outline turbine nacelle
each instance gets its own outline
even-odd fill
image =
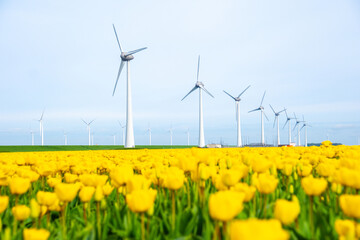
[[[120,56],[122,61],[130,61],[134,59],[134,56],[125,52],[122,52]]]

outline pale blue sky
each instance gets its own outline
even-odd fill
[[[151,125],[154,144],[168,144],[170,124],[174,129],[174,144],[186,144],[186,129],[190,127],[192,144],[197,144],[198,118],[198,96],[194,93],[181,103],[181,98],[192,88],[196,80],[197,55],[201,55],[200,79],[216,99],[204,96],[204,121],[206,142],[219,142],[221,138],[225,143],[234,144],[236,139],[234,102],[221,91],[226,90],[235,95],[251,83],[251,87],[244,95],[241,104],[241,112],[243,136],[248,137],[250,142],[258,142],[260,137],[260,117],[258,113],[246,113],[259,105],[263,91],[268,91],[264,102],[265,110],[270,119],[265,125],[265,136],[271,144],[276,130],[272,128],[273,116],[268,104],[272,104],[277,109],[287,107],[289,111],[305,117],[313,127],[308,132],[310,142],[320,142],[329,135],[330,140],[347,144],[356,144],[360,135],[360,3],[356,0],[255,1],[251,0],[193,0],[171,1],[167,0],[137,1],[21,1],[1,0],[0,8],[0,144],[30,144],[30,128],[38,131],[38,122],[32,120],[40,117],[42,110],[46,108],[44,118],[45,144],[63,144],[62,132],[67,131],[69,144],[87,144],[86,127],[79,118],[88,120],[96,118],[93,127],[96,144],[112,144],[112,134],[117,132],[119,144],[121,132],[116,120],[125,121],[125,71],[120,78],[115,97],[111,97],[120,60],[112,23],[116,25],[122,46],[127,50],[148,47],[145,51],[137,54],[131,64],[135,140],[135,144],[147,144],[146,128]],[[283,129],[280,136],[285,142],[287,132]],[[38,133],[34,140],[39,143]],[[281,125],[286,121],[282,115]]]

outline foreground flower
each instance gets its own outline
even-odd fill
[[[60,183],[58,184],[57,184],[55,188],[55,192],[60,201],[67,202],[71,202],[76,196],[79,190],[79,185],[74,184]]]
[[[26,178],[21,178],[17,177],[12,179],[11,178],[9,185],[11,194],[14,194],[19,195],[23,194],[28,191],[28,190],[30,186],[30,180]]]
[[[353,217],[359,219],[360,219],[360,195],[351,195],[343,194],[345,195],[341,195],[339,199],[340,205],[341,208],[345,215],[349,217]]]
[[[174,190],[178,190],[179,189],[183,186],[185,177],[184,174],[183,170],[180,169],[176,167],[171,167],[164,173],[163,180],[163,187]]]
[[[9,201],[9,197],[7,196],[0,196],[0,214],[5,211],[8,206]]]
[[[239,192],[225,190],[227,191],[220,191],[210,195],[209,200],[209,212],[212,219],[223,221],[227,221],[231,220],[241,212],[243,208],[243,204],[244,194]]]
[[[310,196],[318,196],[322,194],[326,189],[327,187],[327,182],[325,179],[321,178],[313,178],[312,174],[308,177],[302,178],[301,180],[301,184],[306,194]]]
[[[300,213],[300,207],[299,202],[296,196],[293,196],[292,201],[288,201],[283,199],[280,199],[276,200],[275,204],[274,217],[280,221],[283,224],[287,225],[291,223],[297,218]]]
[[[30,208],[25,205],[18,205],[12,208],[12,213],[15,219],[19,221],[22,221],[26,219],[30,216]]]
[[[335,229],[341,239],[342,236],[345,239],[350,239],[354,240],[355,238],[355,222],[351,220],[345,220],[337,219],[335,222]]]
[[[263,239],[270,240],[286,240],[290,237],[289,233],[282,229],[280,221],[273,219],[267,220],[251,219],[246,220],[237,220],[232,222],[231,225],[230,236],[231,240],[265,240]]]
[[[126,195],[126,202],[128,206],[132,212],[145,212],[150,209],[153,205],[156,197],[157,191],[153,189],[143,189],[139,190],[135,190],[131,192],[132,193]]]
[[[25,228],[23,232],[23,236],[24,240],[47,240],[49,238],[50,234],[50,232],[49,231],[45,229]]]
[[[57,197],[56,193],[50,192],[38,191],[36,195],[37,200],[39,204],[44,205],[48,207],[53,205],[57,199]]]
[[[79,195],[79,197],[82,203],[83,202],[89,202],[92,198],[93,194],[94,196],[95,188],[91,186],[86,186],[88,187],[84,187],[80,190]]]
[[[36,218],[39,217],[39,216],[41,212],[41,208],[39,204],[35,199],[31,199],[30,202],[30,208],[31,212],[30,214],[32,218]]]
[[[259,192],[264,194],[268,194],[274,192],[278,184],[278,179],[274,176],[269,174],[263,173],[264,174],[259,174],[259,175],[256,181],[255,185]]]
[[[240,182],[230,189],[232,190],[244,193],[244,197],[243,201],[246,202],[250,201],[253,198],[256,191],[256,188],[253,186],[249,186],[249,185],[245,183]]]

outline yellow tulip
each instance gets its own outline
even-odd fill
[[[100,186],[96,187],[96,188],[94,196],[94,200],[98,202],[102,200],[104,198],[103,189],[101,186]]]
[[[311,165],[307,164],[302,164],[297,167],[297,172],[299,176],[305,177],[310,175],[312,171],[312,169],[313,169]]]
[[[60,183],[58,184],[57,184],[55,188],[55,192],[59,200],[65,202],[71,202],[76,196],[79,190],[79,185],[75,184]]]
[[[131,211],[136,213],[141,212],[145,212],[149,210],[153,205],[156,197],[157,191],[153,189],[141,189],[139,190],[135,190],[131,192],[132,193],[126,195],[126,202]]]
[[[257,179],[256,186],[256,187],[259,192],[264,194],[268,194],[274,192],[278,184],[278,179],[272,175],[264,173],[261,174],[260,173]]]
[[[253,186],[249,186],[249,185],[245,183],[240,182],[235,185],[230,189],[232,190],[244,193],[244,197],[243,201],[246,202],[250,201],[253,198],[256,191],[256,188]]]
[[[19,221],[22,221],[26,219],[30,216],[31,210],[30,212],[30,208],[25,205],[18,205],[12,208],[12,213],[15,219]]]
[[[80,191],[79,193],[79,197],[82,203],[83,202],[89,202],[92,198],[93,194],[94,196],[95,189],[94,187],[88,186],[87,187],[83,187]]]
[[[79,180],[86,186],[90,186],[94,187],[101,186],[105,185],[106,182],[108,178],[109,177],[105,175],[89,174],[84,174],[79,176]]]
[[[126,185],[127,193],[131,193],[132,191],[145,189],[149,189],[151,184],[151,181],[147,179],[142,175],[133,175],[128,181]]]
[[[57,197],[56,193],[50,192],[38,191],[36,195],[37,201],[42,205],[48,206],[48,207],[54,204],[57,199]]]
[[[228,221],[232,219],[236,216],[241,212],[243,208],[243,204],[244,194],[239,192],[226,190],[224,191],[220,191],[210,195],[209,200],[209,212],[212,219],[223,221]]]
[[[129,166],[123,166],[121,167],[117,167],[110,171],[111,184],[115,187],[118,188],[123,185],[125,185],[134,174],[133,168]]]
[[[57,186],[56,185],[62,182],[62,179],[60,178],[48,178],[47,180],[47,184],[51,187],[53,188]]]
[[[50,232],[48,230],[44,229],[28,228],[25,228],[23,232],[23,236],[24,240],[47,240],[49,238],[50,234]]]
[[[274,217],[279,220],[282,224],[287,225],[292,223],[297,218],[300,213],[300,205],[298,200],[296,196],[294,195],[291,202],[283,199],[279,199],[275,201]]]
[[[230,236],[230,240],[265,240],[263,239],[270,240],[286,240],[290,238],[290,234],[287,231],[283,230],[280,221],[273,219],[268,220],[252,219],[246,220],[236,220],[231,223]]]
[[[5,211],[8,206],[9,201],[9,197],[7,196],[0,196],[0,214]]]
[[[221,172],[221,179],[224,185],[228,187],[230,187],[234,185],[239,182],[242,177],[242,172],[238,171],[239,170],[230,169],[226,169]]]
[[[321,146],[326,147],[330,147],[332,144],[332,142],[328,140],[324,141],[321,143]]]
[[[68,183],[73,183],[77,181],[78,181],[79,178],[78,175],[73,174],[69,173],[65,173],[64,178],[65,176],[65,182]]]
[[[31,199],[30,202],[30,211],[31,209],[30,216],[33,218],[38,218],[40,214],[41,210],[41,208],[37,201],[35,199]]]
[[[349,217],[353,217],[359,219],[360,219],[360,195],[353,195],[343,194],[345,195],[341,195],[339,199],[340,205],[341,208],[345,215]]]
[[[176,167],[170,167],[166,172],[163,177],[163,187],[173,190],[177,190],[181,188],[183,186],[185,178],[183,170],[180,169]]]
[[[335,222],[335,229],[339,236],[340,237],[344,237],[344,239],[349,240],[355,240],[355,222],[351,220],[345,220],[337,219]]]
[[[103,187],[102,185],[103,194],[106,196],[110,195],[111,193],[114,189],[115,188],[108,183],[110,182],[106,183]]]
[[[26,178],[21,178],[17,177],[12,179],[11,178],[9,185],[11,194],[13,194],[18,195],[23,194],[28,191],[28,190],[30,186],[30,180]]]
[[[327,182],[325,179],[321,178],[313,178],[313,176],[311,175],[307,177],[301,179],[301,184],[306,194],[310,196],[318,196],[320,195],[326,190],[327,186]]]

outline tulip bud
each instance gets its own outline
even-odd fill
[[[38,218],[40,214],[41,208],[40,210],[40,205],[38,203],[35,199],[31,199],[30,204],[31,213],[30,214],[32,218]]]

